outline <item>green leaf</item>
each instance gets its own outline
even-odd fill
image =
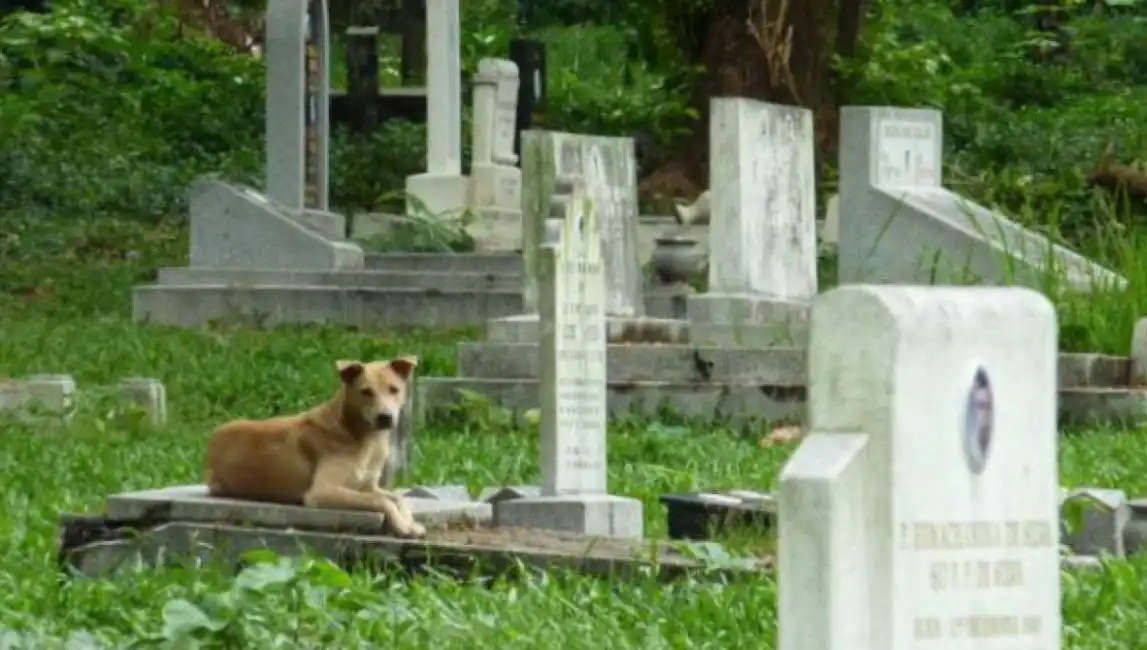
[[[170,640],[184,638],[200,631],[214,632],[223,628],[224,624],[208,617],[198,606],[184,599],[174,599],[167,602],[163,610],[163,638]]]

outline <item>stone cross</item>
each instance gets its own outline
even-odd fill
[[[822,295],[814,303],[809,358],[809,433],[781,472],[779,496],[779,650],[972,650],[1061,647],[1060,572],[1057,452],[1057,322],[1049,299],[1030,289],[848,285]]]
[[[329,101],[330,40],[326,0],[276,0],[267,6],[265,58],[267,69],[266,116],[266,190],[269,198],[296,212],[306,209],[325,211],[329,208]]]
[[[539,310],[541,332],[539,350],[540,359],[541,461],[542,476],[540,496],[508,500],[494,504],[495,524],[505,526],[523,526],[592,535],[641,538],[643,530],[643,508],[640,500],[610,495],[607,490],[607,413],[606,260],[603,243],[603,222],[588,186],[606,181],[609,172],[603,151],[588,151],[585,177],[576,177],[558,242],[539,246],[540,287]]]

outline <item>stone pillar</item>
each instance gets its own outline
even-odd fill
[[[474,79],[473,106],[473,140],[471,160],[469,207],[475,214],[475,222],[470,229],[481,251],[521,249],[522,189],[522,172],[517,166],[518,157],[513,152],[519,79],[517,67],[512,61],[497,59],[482,59]]]
[[[421,207],[434,214],[457,214],[466,208],[467,178],[461,174],[462,149],[461,128],[461,80],[459,0],[426,0],[427,37],[427,173],[408,177],[406,183],[408,213],[416,211]]]

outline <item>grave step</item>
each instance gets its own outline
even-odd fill
[[[408,271],[331,271],[272,269],[240,269],[169,267],[158,270],[158,285],[236,285],[249,287],[268,286],[305,286],[384,289],[391,288],[414,289],[435,289],[445,292],[521,292],[523,283],[520,275],[498,275],[486,273]]]
[[[651,315],[629,318],[607,317],[607,340],[612,343],[683,344],[688,342],[689,327],[683,317],[668,317],[654,316],[654,310],[648,308],[654,305],[648,299],[654,296],[647,296],[647,312]],[[493,343],[537,343],[539,318],[537,314],[518,314],[494,319],[486,323],[486,341]],[[683,308],[684,296],[679,294]]]
[[[666,406],[676,413],[690,417],[739,421],[757,419],[794,421],[805,419],[805,386],[772,386],[749,383],[631,382],[608,382],[608,408],[611,416],[631,412],[655,413]],[[534,379],[486,379],[447,377],[428,377],[418,379],[416,403],[420,417],[432,410],[459,404],[465,391],[481,394],[495,403],[520,413],[539,407],[539,382]]]
[[[270,285],[246,287],[214,285],[162,285],[138,286],[133,289],[133,320],[168,325],[192,327],[219,320],[252,321],[263,328],[291,324],[326,324],[366,328],[411,327],[443,328],[479,325],[492,318],[522,311],[522,300],[520,291],[482,292],[411,288],[341,288],[337,287]]]
[[[802,384],[777,385],[749,382],[731,382],[609,381],[608,386],[608,406],[610,414],[616,416],[627,412],[654,413],[665,406],[681,416],[741,422],[760,419],[771,421],[804,421],[807,388]],[[1147,389],[1111,388],[1088,388],[1059,388],[1058,410],[1061,423],[1082,426],[1108,425],[1126,427],[1147,425]],[[520,413],[539,406],[539,382],[535,379],[491,379],[460,377],[425,377],[418,381],[416,402],[421,416],[429,410],[459,404],[464,391],[481,394],[495,403]]]
[[[516,276],[520,278],[523,274],[523,263],[520,253],[454,253],[450,254],[432,253],[368,253],[365,258],[365,266],[367,270],[392,272],[431,273],[473,273]]]
[[[437,287],[388,287],[384,288],[299,285],[158,284],[137,286],[133,290],[133,319],[159,324],[192,327],[218,320],[249,320],[265,327],[293,324],[329,324],[364,328],[409,327],[442,328],[476,326],[520,313],[524,309],[521,291],[443,290]],[[674,295],[654,294],[646,297],[646,308],[653,315],[684,305]],[[536,318],[531,332],[536,337]]]
[[[807,379],[806,348],[790,347],[750,348],[680,345],[611,344],[608,348],[608,377],[615,382],[642,381],[697,382],[749,382],[784,385],[803,385]],[[538,379],[538,343],[514,343],[482,341],[457,344],[457,377],[473,378],[514,379]],[[1129,358],[1086,353],[1061,353],[1058,364],[1059,386],[1063,388],[1126,388],[1130,362]]]
[[[615,382],[655,381],[672,382],[749,382],[770,385],[800,385],[806,381],[806,350],[797,348],[738,348],[694,347],[686,345],[609,345],[607,357],[608,378]],[[537,379],[539,375],[539,346],[535,343],[462,342],[457,347],[457,373],[458,377],[506,379]]]

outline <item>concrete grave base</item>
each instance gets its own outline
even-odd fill
[[[475,241],[476,250],[480,252],[510,252],[520,250],[522,245],[521,231],[522,223],[522,214],[520,210],[506,209],[488,207],[476,210],[471,223],[466,226],[466,231]]]
[[[461,175],[426,173],[406,177],[405,188],[407,197],[415,197],[423,204],[419,207],[408,198],[406,209],[408,216],[419,209],[423,209],[436,216],[458,216],[467,204],[467,196],[469,189],[469,177]]]
[[[217,284],[140,286],[133,289],[133,320],[169,325],[192,327],[218,320],[252,320],[265,327],[293,324],[329,324],[368,328],[415,326],[422,327],[456,327],[476,325],[494,317],[520,310],[523,302],[519,291],[483,292],[468,291],[446,292],[431,288],[374,288],[284,285],[241,286]]]
[[[469,272],[342,271],[324,271],[281,269],[251,269],[167,267],[158,271],[158,284],[165,286],[198,285],[221,285],[245,288],[255,288],[263,286],[310,286],[352,289],[435,289],[442,293],[469,292],[496,293],[520,293],[522,282],[519,276]]]
[[[606,317],[607,341],[611,343],[658,343],[667,344],[684,343],[690,340],[689,325],[680,319],[645,316],[629,318],[617,317]],[[489,320],[486,325],[486,340],[490,342],[503,343],[538,343],[539,319],[538,314],[520,314]]]
[[[517,253],[418,253],[397,252],[393,253],[367,253],[365,263],[366,270],[416,274],[429,273],[474,273],[516,277],[520,279],[523,274],[523,265],[521,255]]]
[[[498,526],[529,528],[594,536],[639,539],[643,538],[643,504],[639,499],[603,494],[578,494],[571,495],[530,497],[498,501],[493,504],[494,523]]]
[[[691,296],[687,300],[687,311],[690,330],[690,341],[697,345],[751,347],[765,347],[781,345],[807,345],[810,307],[808,302],[774,300],[746,294],[720,294],[708,293]]]

